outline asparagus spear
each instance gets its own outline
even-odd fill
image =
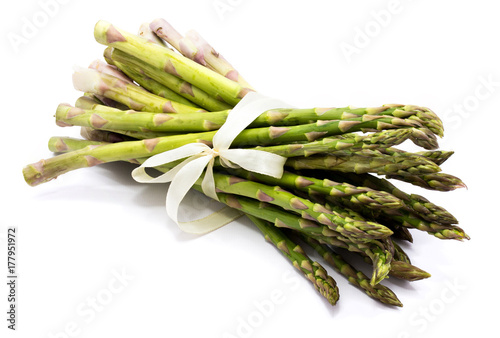
[[[156,19],[151,22],[150,27],[156,34],[175,48],[183,55],[202,65],[207,67],[232,80],[239,83],[246,88],[251,88],[247,81],[240,75],[238,71],[197,33],[192,30],[188,32],[184,38],[182,36],[179,32],[175,30],[170,23],[163,19]]]
[[[202,51],[198,52],[195,46],[189,41],[184,39],[182,35],[169,23],[163,19],[154,19],[149,25],[150,30],[162,40],[166,44],[168,44],[184,56],[206,67],[206,63],[203,58]]]
[[[391,268],[390,275],[400,279],[411,281],[416,281],[431,277],[429,273],[405,261],[393,260],[391,264]]]
[[[255,217],[269,221],[279,228],[287,228],[296,230],[306,234],[314,238],[321,239],[330,243],[334,243],[351,251],[360,252],[370,258],[373,263],[373,273],[371,281],[371,285],[376,285],[388,275],[392,258],[391,253],[377,245],[374,241],[364,242],[359,242],[351,238],[345,237],[325,227],[319,227],[317,223],[298,217],[278,208],[270,206],[267,204],[243,197],[218,192],[217,196],[221,202]]]
[[[337,247],[353,252],[357,253],[366,258],[367,263],[371,262],[373,266],[372,276],[369,283],[373,286],[378,284],[389,275],[391,269],[392,257],[392,253],[384,247],[382,243],[380,243],[375,240],[365,243],[357,243],[339,240],[338,238],[332,237],[327,237],[309,233],[308,236],[323,244],[331,245]]]
[[[252,173],[242,169],[229,169],[228,167],[227,171],[238,176],[249,180],[262,182],[271,185],[276,185],[293,190],[296,189],[307,192],[314,191],[320,194],[331,196],[335,198],[337,203],[344,198],[348,199],[352,203],[357,203],[365,207],[376,209],[392,209],[401,207],[401,201],[390,194],[362,187],[356,187],[346,183],[338,183],[328,180],[320,180],[310,177],[305,177],[289,172],[284,172],[283,176],[279,179],[270,176]],[[351,212],[342,216],[357,220],[364,220],[361,216]],[[334,205],[327,208],[332,212],[339,213],[345,210]],[[64,138],[58,142],[65,142]],[[76,144],[73,139],[71,144]],[[72,149],[77,151],[77,148]],[[237,183],[237,180],[232,181]]]
[[[149,43],[144,39],[119,29],[107,22],[101,20],[96,25],[94,31],[94,36],[97,42],[109,46],[114,47],[134,56],[155,67],[161,69],[186,81],[201,89],[214,97],[220,98],[227,103],[235,106],[248,91],[248,89],[233,81],[189,59],[166,48],[153,44]]]
[[[459,222],[457,220],[452,214],[442,207],[431,202],[422,196],[415,194],[408,194],[398,188],[386,179],[367,174],[358,174],[333,172],[328,172],[326,177],[342,181],[347,181],[356,185],[369,187],[376,190],[388,192],[402,200],[407,208],[427,221],[445,224],[455,224]]]
[[[118,62],[113,62],[113,64],[130,78],[136,82],[142,87],[146,89],[150,92],[156,95],[175,102],[183,104],[189,106],[200,108],[200,107],[177,93],[169,88],[151,78],[144,74],[144,72],[138,71],[131,67],[125,65]]]
[[[214,178],[216,187],[222,192],[256,199],[260,201],[279,206],[286,210],[291,211],[299,215],[305,219],[310,219],[327,226],[331,229],[345,236],[364,239],[384,238],[391,235],[393,232],[382,225],[372,222],[368,222],[352,219],[318,204],[297,196],[284,190],[278,186],[271,186],[264,184],[246,180],[233,176],[215,173]]]
[[[360,204],[350,200],[342,200],[343,204],[347,207],[352,209],[360,213],[367,218],[393,227],[393,225],[417,229],[428,233],[440,239],[453,239],[458,240],[469,239],[469,236],[460,228],[452,224],[429,221],[416,212],[412,212],[409,207],[401,207],[394,209],[383,208],[377,209],[362,208]],[[360,179],[357,175],[344,173],[340,174],[336,173],[335,175],[322,175],[322,177],[328,177],[343,181],[342,178],[352,178],[348,182],[359,184],[375,189],[382,188],[381,191],[394,192],[403,201],[407,201],[403,192],[398,189],[391,189],[392,185],[373,177],[365,175],[366,180]]]
[[[250,180],[272,185],[278,185],[286,189],[302,191],[310,195],[316,193],[325,196],[331,196],[334,203],[330,208],[333,210],[339,211],[334,204],[342,204],[343,199],[359,205],[364,208],[377,209],[397,209],[402,205],[399,199],[387,193],[363,187],[357,187],[347,183],[339,183],[326,179],[322,180],[307,176],[302,176],[289,171],[285,171],[280,179],[269,176],[256,173],[252,173],[242,169],[225,169],[233,174]],[[357,216],[352,214],[348,216],[354,218],[363,219]]]
[[[304,274],[307,279],[311,281],[315,289],[328,300],[331,305],[335,305],[339,297],[339,292],[335,281],[319,263],[314,261],[309,258],[300,246],[295,243],[281,231],[270,223],[256,217],[249,215],[247,215],[257,227],[264,235],[266,240],[273,244],[291,261],[294,267]]]
[[[306,157],[294,157],[287,160],[286,165],[296,170],[308,169],[323,170],[331,170],[343,172],[353,172],[357,174],[366,173],[374,173],[382,175],[388,175],[397,174],[405,170],[410,170],[416,174],[427,173],[433,173],[441,170],[440,168],[432,162],[421,159],[410,159],[399,157],[383,155],[381,156],[366,156],[366,151],[360,151],[349,154],[343,154],[335,153],[324,155],[317,155]]]
[[[61,153],[66,153],[75,150],[84,148],[88,146],[96,146],[101,145],[107,141],[95,140],[84,140],[68,137],[52,137],[49,139],[48,146],[49,150],[54,152]]]
[[[276,126],[293,126],[301,124],[308,124],[312,122],[321,121],[325,123],[336,121],[338,124],[339,134],[343,134],[346,143],[359,142],[363,140],[363,136],[352,134],[346,134],[349,130],[358,131],[363,131],[363,129],[368,128],[376,130],[399,129],[407,128],[408,130],[391,133],[373,135],[369,142],[379,144],[396,145],[401,143],[411,136],[415,127],[420,126],[413,121],[387,117],[383,115],[377,116],[369,115],[352,118],[345,114],[339,115],[335,109],[329,110],[321,114],[317,113],[318,108],[312,109],[274,109],[264,112],[258,117],[253,122],[249,127]],[[180,124],[185,125],[196,119],[203,120],[208,120],[212,124],[217,125],[221,125],[225,122],[230,111],[228,110],[214,112],[208,112],[191,113],[190,116],[183,116],[175,114],[169,114],[168,122],[159,130],[166,131],[170,131],[178,129]],[[144,112],[135,116],[138,118],[135,122],[139,127],[143,119],[148,119],[148,112]],[[201,128],[196,125],[189,131],[207,131],[205,127]],[[314,139],[324,134],[324,132],[318,132],[319,134],[310,133],[309,138]],[[185,118],[190,119],[187,122],[183,120]]]
[[[82,97],[86,97],[95,101],[102,105],[103,105],[121,110],[125,110],[129,109],[126,105],[105,97],[104,96],[89,92],[84,92]]]
[[[211,144],[215,131],[210,132],[160,137],[138,141],[123,142],[91,148],[87,148],[34,163],[25,167],[23,171],[26,182],[31,185],[36,185],[53,179],[61,174],[77,169],[91,166],[106,162],[126,160],[151,156],[189,143],[200,142]],[[279,144],[306,141],[313,141],[312,137],[326,136],[355,130],[361,125],[369,125],[383,129],[393,126],[397,129],[397,125],[389,125],[385,122],[373,120],[347,127],[342,121],[319,121],[315,123],[286,127],[276,127],[252,128],[244,130],[233,140],[232,146],[236,147]],[[311,135],[311,132],[316,133],[315,136]]]
[[[94,128],[83,127],[80,131],[80,135],[87,140],[100,141],[109,143],[113,143],[133,140],[132,137],[117,133],[113,132],[106,131],[93,129]],[[63,143],[65,140],[59,137]],[[56,139],[55,137],[50,139]],[[70,139],[72,138],[67,138]],[[70,147],[73,148],[75,147]]]
[[[404,240],[409,242],[413,242],[413,237],[409,229],[409,228],[403,226],[394,221],[384,219],[384,225],[388,227],[393,233],[392,237],[398,239]],[[374,218],[368,218],[371,219],[376,219]]]
[[[166,132],[181,132],[204,131],[215,130],[221,127],[207,119],[199,118],[197,114],[172,114],[168,115],[164,113],[143,113],[132,110],[123,111],[115,109],[111,109],[97,105],[92,110],[86,109],[76,108],[66,104],[60,104],[57,108],[55,116],[57,124],[61,126],[79,126],[90,127],[98,129],[114,130],[139,132],[150,131],[163,133]],[[168,124],[172,120],[179,122],[175,124]],[[165,128],[165,126],[174,126],[177,128]]]
[[[150,42],[159,45],[159,46],[166,47],[166,45],[164,41],[158,36],[153,31],[150,27],[149,23],[143,22],[140,26],[138,30],[138,35],[143,38],[144,38]]]
[[[76,109],[66,104],[59,105],[56,111],[56,122],[62,126],[71,126],[75,125],[112,130],[142,131],[171,132],[186,132],[216,130],[222,125],[227,117],[227,112],[196,114],[171,114],[138,112],[131,110],[124,111],[97,104],[86,98],[76,103],[81,109]],[[325,138],[315,142],[310,142],[285,146],[261,147],[256,149],[272,152],[286,157],[299,156],[308,156],[315,153],[335,152],[348,149],[351,151],[372,148],[384,147],[393,144],[398,144],[407,139],[410,133],[408,129],[392,129],[376,133],[371,133],[364,135],[357,135],[346,139],[342,136]],[[265,113],[249,126],[254,127],[272,123]]]
[[[405,128],[414,129],[412,124],[407,124],[407,121],[396,118],[377,117],[373,116],[367,121],[362,117],[351,120],[338,120],[328,121],[318,120],[316,124],[306,123],[310,120],[299,110],[285,117],[277,118],[273,111],[269,111],[260,115],[249,127],[255,127],[273,125],[277,126],[291,124],[295,124],[287,128],[273,128],[277,133],[290,134],[299,129],[303,136],[293,141],[313,141],[318,138],[363,130],[367,127],[378,130]],[[151,120],[159,118],[152,113],[145,112],[127,115],[127,112],[113,111],[115,118],[97,118],[107,125],[107,129],[140,131],[144,129],[169,132],[176,131],[202,131],[218,129],[226,120],[229,111],[225,111],[199,114],[194,113],[188,114],[169,114],[161,115],[161,123],[151,124]],[[62,109],[57,118],[66,125],[74,125],[89,126],[88,121],[92,116],[94,112],[72,111]],[[381,139],[390,139],[391,136],[395,136],[392,140],[396,143],[401,142],[407,137],[406,132],[394,132],[396,133],[383,135],[379,134],[376,136]],[[338,143],[338,150],[344,142],[347,146],[354,141],[361,141],[363,138],[348,137],[345,141]],[[125,125],[119,125],[121,121],[126,121]]]
[[[91,92],[119,102],[134,110],[162,113],[170,112],[173,113],[191,113],[203,111],[198,108],[192,107],[169,100],[153,94],[146,91],[141,87],[125,82],[116,77],[89,69],[78,69],[73,75],[73,82],[75,89],[85,92]]]
[[[183,80],[172,74],[165,72],[162,68],[157,68],[135,57],[115,48],[107,47],[104,52],[104,57],[108,63],[114,64],[119,68],[123,70],[129,69],[135,72],[143,74],[188,100],[193,102],[202,107],[210,111],[217,111],[229,109],[234,106],[223,102],[188,82]]]
[[[153,132],[148,130],[138,131],[132,131],[115,129],[111,130],[106,130],[102,128],[94,128],[99,124],[91,123],[90,120],[85,125],[88,127],[82,126],[83,129],[92,129],[94,133],[98,131],[112,133],[119,135],[122,135],[123,140],[146,139],[151,139],[159,137],[176,135],[179,133],[161,132]],[[85,110],[92,110],[99,116],[103,114],[119,114],[125,111],[118,109],[99,104],[98,102],[85,96],[84,96],[77,99],[74,107]],[[57,112],[56,114],[56,123],[63,127],[71,125],[61,120],[57,122]],[[64,104],[57,109],[63,109],[63,107],[72,107]]]
[[[409,118],[417,121],[420,123],[426,128],[430,130],[435,134],[442,137],[444,131],[442,122],[440,118],[431,110],[427,108],[411,105],[389,104],[388,103],[387,107],[393,107],[397,109],[389,113],[393,116],[404,118]],[[377,115],[386,114],[390,111],[384,111],[380,112],[378,109],[374,109],[368,113],[370,114]]]
[[[396,173],[392,173],[386,176],[387,178],[400,180],[426,189],[440,191],[451,191],[457,189],[466,187],[465,183],[459,178],[455,176],[445,173],[431,173],[417,174],[401,171]]]
[[[408,255],[396,241],[393,241],[394,251],[394,260],[401,261],[411,264],[411,261]]]
[[[338,272],[345,276],[352,284],[357,286],[364,290],[367,295],[384,303],[390,305],[399,306],[403,306],[402,304],[393,291],[381,284],[377,284],[373,287],[370,283],[370,279],[362,272],[357,270],[352,266],[339,254],[326,245],[322,244],[310,237],[306,236],[301,236],[314,250],[320,254],[325,261]]]
[[[203,58],[208,67],[214,70],[220,74],[240,84],[245,88],[252,90],[254,89],[252,87],[241,75],[225,58],[203,39],[199,33],[193,30],[191,30],[186,33],[185,40],[190,42],[198,48],[198,52],[202,51]]]
[[[119,69],[100,60],[94,60],[89,66],[90,69],[93,69],[105,74],[107,74],[117,78],[129,84],[134,84],[132,79],[130,78]],[[144,90],[143,88],[139,87],[140,90]]]
[[[426,151],[418,152],[416,153],[420,155],[426,157],[434,162],[438,165],[441,165],[453,155],[454,153],[453,151],[449,151],[437,150],[435,151]]]

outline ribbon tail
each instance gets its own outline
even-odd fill
[[[201,186],[203,191],[205,195],[219,201],[219,200],[216,193],[214,177],[213,170],[214,163],[214,159],[212,158],[208,164],[205,173]]]
[[[245,214],[239,210],[226,206],[220,210],[213,213],[203,218],[194,221],[186,222],[182,222],[178,223],[181,230],[185,232],[199,235],[208,233],[222,227]]]
[[[178,225],[178,212],[179,206],[185,196],[201,175],[204,169],[212,158],[212,156],[202,156],[204,157],[197,158],[185,165],[179,170],[173,179],[169,189],[168,190],[166,198],[166,207],[167,213],[171,219],[175,221]]]

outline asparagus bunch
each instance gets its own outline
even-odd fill
[[[378,107],[358,108],[351,107],[294,109],[282,108],[265,111],[234,139],[230,147],[261,150],[286,157],[285,172],[279,179],[238,168],[229,168],[216,159],[214,167],[214,182],[219,201],[246,214],[269,241],[312,283],[313,287],[334,306],[340,295],[335,281],[321,264],[311,259],[302,247],[314,251],[331,267],[372,298],[389,305],[403,306],[396,295],[381,283],[389,277],[412,281],[428,278],[430,274],[411,263],[409,255],[399,246],[399,241],[412,242],[411,231],[423,231],[439,239],[463,240],[470,238],[458,225],[457,219],[444,208],[417,194],[404,192],[390,181],[397,180],[433,190],[449,191],[465,186],[459,178],[442,172],[441,166],[454,152],[438,150],[437,138],[443,136],[443,124],[437,115],[428,108],[411,105],[390,104]],[[124,161],[140,164],[151,156],[192,143],[212,144],[214,135],[226,121],[231,111],[247,93],[254,90],[235,68],[197,33],[191,30],[184,37],[162,18],[140,26],[137,35],[126,32],[105,21],[99,21],[94,28],[95,40],[104,45],[103,61],[96,60],[86,69],[78,69],[73,75],[74,87],[84,94],[73,105],[59,104],[55,114],[56,125],[63,127],[79,127],[83,138],[51,137],[48,148],[58,155],[26,166],[22,171],[28,185],[35,186],[76,169],[90,167],[109,162]],[[344,257],[345,251],[358,255],[372,267],[371,277],[362,273]],[[425,151],[410,152],[395,148],[409,140]],[[156,167],[159,172],[168,172],[178,161]],[[201,176],[192,188],[201,191]]]

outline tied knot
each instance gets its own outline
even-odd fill
[[[283,103],[254,92],[250,92],[231,110],[224,124],[215,134],[212,140],[213,148],[203,143],[195,143],[185,144],[173,149],[155,155],[149,158],[140,166],[132,171],[132,178],[141,183],[164,183],[171,182],[166,198],[166,205],[167,213],[184,231],[192,233],[205,233],[216,229],[241,216],[240,212],[226,208],[212,215],[209,222],[202,220],[187,222],[178,222],[178,209],[182,200],[194,184],[199,184],[201,178],[202,193],[218,201],[215,184],[213,169],[217,156],[222,167],[241,168],[246,170],[278,178],[283,175],[283,168],[286,158],[272,153],[254,149],[230,149],[230,145],[237,136],[261,114],[270,109],[290,107]],[[165,173],[157,177],[151,177],[146,173],[145,168],[168,164],[183,159],[184,160]]]

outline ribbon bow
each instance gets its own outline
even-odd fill
[[[215,186],[213,170],[215,157],[219,157],[222,165],[227,167],[240,168],[278,178],[283,175],[283,168],[286,158],[272,153],[251,149],[228,149],[235,137],[262,113],[270,109],[290,107],[277,100],[266,97],[256,92],[250,92],[232,109],[222,127],[217,131],[212,140],[213,148],[203,143],[193,143],[149,157],[140,167],[133,170],[132,177],[139,183],[164,183],[171,182],[166,198],[166,207],[167,213],[184,231],[192,233],[206,233],[218,228],[241,216],[242,213],[231,208],[225,208],[201,220],[186,222],[179,222],[177,217],[180,204],[185,196],[207,168],[201,185],[204,194],[218,201]],[[155,178],[150,176],[146,173],[145,168],[158,166],[184,158],[185,160],[167,172]]]

